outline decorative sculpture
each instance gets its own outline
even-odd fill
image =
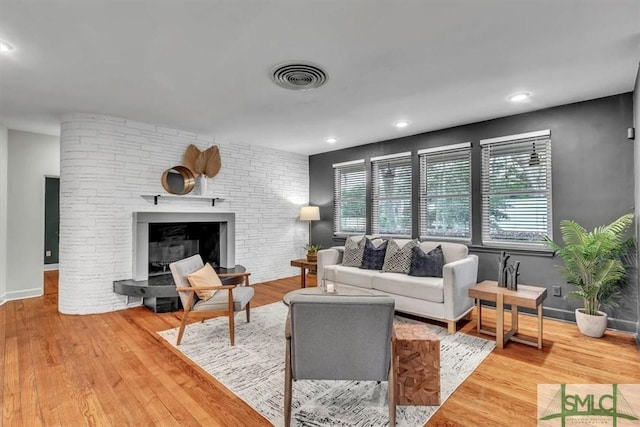
[[[520,262],[518,261],[513,264],[506,264],[511,255],[507,255],[505,251],[502,251],[498,259],[498,286],[506,288],[510,290],[517,290],[517,286],[519,271]]]

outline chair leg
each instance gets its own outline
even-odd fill
[[[192,306],[192,304],[195,292],[190,292],[188,298],[186,306],[184,309],[183,315],[180,328],[177,339],[177,344],[175,345],[180,345],[181,343],[184,332],[186,325],[187,318]]]
[[[250,323],[250,303],[249,301],[246,305],[246,317],[247,323]]]
[[[230,288],[228,292],[229,297],[228,302],[229,324],[230,342],[230,346],[234,346],[235,331],[234,318],[234,307],[233,300],[232,291]]]
[[[176,345],[180,345],[182,340],[186,325],[186,321],[188,316],[188,312],[184,312],[183,315],[180,328],[178,334],[177,341]]]
[[[285,397],[284,406],[284,417],[285,427],[290,427],[291,423],[291,416],[292,386],[291,363],[291,340],[287,338],[286,342],[285,359],[285,388],[284,393]]]
[[[389,423],[391,427],[394,427],[396,422],[396,398],[395,394],[396,382],[395,356],[393,352],[393,348],[392,346],[391,357],[391,361],[388,378],[388,397],[389,419]]]

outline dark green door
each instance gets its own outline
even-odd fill
[[[49,178],[48,176],[45,180],[45,245],[44,264],[57,264],[59,261],[59,185],[60,181],[59,178]]]

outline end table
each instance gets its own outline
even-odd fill
[[[481,333],[496,336],[496,342],[499,349],[503,348],[506,343],[510,340],[542,349],[543,331],[542,303],[547,295],[547,288],[524,285],[519,285],[516,291],[496,286],[498,282],[486,280],[469,289],[468,296],[476,299],[477,323],[477,332]],[[518,335],[518,307],[537,309],[538,331],[536,342]],[[496,302],[496,330],[483,329],[482,324],[481,300]],[[511,327],[509,331],[504,331],[504,304],[511,304]]]
[[[295,267],[299,267],[301,271],[301,288],[306,288],[306,271],[315,272],[317,268],[317,262],[309,262],[306,258],[297,259],[291,260],[290,265]]]

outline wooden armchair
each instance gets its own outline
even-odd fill
[[[220,315],[228,315],[229,321],[230,345],[234,345],[235,326],[234,321],[235,312],[245,310],[248,323],[250,319],[250,301],[254,294],[254,289],[249,286],[249,272],[219,274],[218,277],[223,278],[236,277],[239,284],[191,287],[187,276],[205,266],[199,254],[170,264],[170,267],[178,293],[181,299],[184,310],[176,345],[180,346],[188,318],[201,319],[202,323],[208,318]],[[197,296],[196,291],[205,291],[207,290],[219,290],[212,297],[206,300],[202,300]]]

